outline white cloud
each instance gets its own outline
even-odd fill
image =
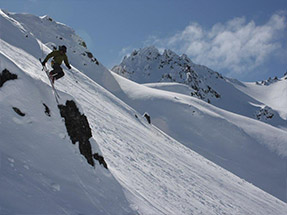
[[[210,29],[205,29],[197,23],[193,23],[188,26],[182,31],[177,33],[171,37],[162,39],[151,37],[149,43],[153,40],[152,44],[160,47],[169,48],[177,52],[189,55],[194,62],[206,65],[217,70],[226,70],[230,71],[230,75],[241,74],[251,71],[265,63],[271,55],[276,54],[276,52],[282,51],[282,42],[284,39],[284,32],[286,32],[286,19],[283,13],[277,13],[272,16],[266,24],[258,25],[253,21],[247,22],[245,18],[235,18],[223,24],[221,23],[216,24]],[[285,36],[285,44],[286,42],[286,34]]]

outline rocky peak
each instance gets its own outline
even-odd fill
[[[176,53],[169,49],[165,49],[167,50],[164,50],[163,55],[165,58],[170,59],[175,59],[173,58],[179,59],[179,57]]]
[[[182,54],[181,57],[182,60],[188,63],[192,63],[192,62],[189,57],[185,54]]]
[[[127,56],[125,56],[123,62],[138,59],[152,60],[156,60],[160,55],[159,51],[154,46],[150,46],[139,50],[134,50],[129,57]]]
[[[260,82],[257,81],[256,84],[258,85],[262,85],[267,86],[271,84],[276,83],[278,81],[282,80],[286,80],[287,78],[287,77],[284,73],[284,77],[281,79],[280,79],[276,76],[273,78],[270,77],[266,80],[264,80]]]
[[[129,57],[125,57],[121,64],[114,67],[112,71],[138,83],[142,84],[144,83],[167,82],[175,82],[185,84],[189,86],[193,89],[190,93],[190,95],[204,100],[210,102],[211,100],[220,98],[220,94],[216,92],[211,83],[216,79],[224,79],[219,73],[215,72],[208,68],[200,65],[194,64],[186,54],[180,56],[171,50],[167,49],[161,55],[158,49],[153,46],[141,49],[133,51]]]

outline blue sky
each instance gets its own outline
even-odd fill
[[[133,50],[150,45],[154,45],[160,49],[170,49],[179,54],[186,53],[193,62],[205,65],[225,75],[245,81],[261,80],[276,76],[281,77],[287,70],[287,0],[281,0],[148,0],[0,0],[0,8],[13,12],[23,12],[41,16],[48,15],[57,21],[64,23],[73,28],[84,39],[95,56],[108,68],[120,63],[124,55],[128,54]]]

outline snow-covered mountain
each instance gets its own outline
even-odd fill
[[[280,198],[286,201],[286,156],[281,155],[287,145],[286,136],[286,88],[287,80],[284,78],[273,81],[258,83],[243,83],[237,80],[227,78],[203,66],[194,64],[185,55],[179,56],[170,51],[164,51],[162,55],[155,47],[148,47],[133,52],[129,57],[125,57],[120,65],[113,68],[116,73],[140,83],[150,88],[159,90],[156,97],[152,92],[148,95],[142,85],[132,88],[127,84],[125,79],[117,77],[123,92],[117,93],[118,97],[140,112],[148,112],[151,116],[155,125],[180,142],[221,166]],[[191,97],[198,97],[192,92],[196,89],[203,93],[212,91],[205,91],[206,87],[214,90],[221,96],[209,98],[207,103],[211,102],[212,106]],[[174,98],[176,103],[172,102],[165,96],[158,96],[167,92],[174,92],[168,94],[170,98]],[[201,113],[205,108],[209,111],[215,112],[217,116]],[[266,146],[282,145],[282,149],[277,150],[272,147],[267,150]],[[172,76],[169,82],[162,82],[167,80],[160,77]],[[199,99],[206,101],[207,93]],[[201,105],[196,110],[194,102]],[[194,83],[200,83],[200,87],[195,87]],[[192,75],[193,79],[183,79]],[[186,72],[183,68],[190,68]],[[249,125],[254,125],[252,130]],[[160,100],[165,102],[158,102]]]
[[[270,186],[279,199],[283,188],[281,163],[287,155],[285,131],[267,124],[220,109],[198,99],[178,93],[155,89],[127,80],[108,70],[96,60],[85,46],[83,41],[70,28],[47,17],[37,17],[32,15],[8,13],[0,10],[0,71],[1,75],[0,100],[0,156],[1,161],[0,182],[0,214],[157,214],[286,214],[287,206],[284,202],[213,163],[192,150],[200,145],[216,157],[222,148],[228,158],[221,157],[222,160],[230,158],[230,154],[234,153],[236,159],[242,158],[256,178],[264,171],[274,175],[274,184],[268,175],[260,181],[265,185],[271,181]],[[64,44],[68,47],[68,56],[72,65],[72,71],[65,70],[66,75],[55,84],[61,98],[60,105],[68,105],[68,101],[74,101],[79,109],[81,119],[85,115],[88,121],[92,136],[89,140],[92,152],[103,155],[108,167],[108,171],[94,158],[95,168],[88,164],[87,159],[79,153],[80,141],[73,142],[64,115],[57,105],[46,75],[42,70],[38,58],[49,53],[53,47]],[[186,147],[186,142],[180,142],[166,134],[176,128],[189,139],[191,147]],[[214,152],[208,143],[219,136],[223,142],[218,141],[219,148]],[[148,123],[140,114],[147,110],[151,116],[152,124]],[[184,126],[193,130],[193,133],[185,133]],[[238,164],[229,160],[232,165],[242,168],[242,164]],[[176,117],[170,113],[179,113]],[[237,149],[243,149],[236,155]],[[12,74],[7,76],[7,70]]]
[[[277,112],[256,97],[250,95],[246,92],[250,89],[243,90],[245,83],[225,77],[203,65],[199,65],[194,63],[184,54],[180,56],[170,50],[165,50],[161,55],[157,48],[152,46],[133,51],[130,56],[126,56],[121,63],[122,64],[113,67],[112,71],[124,77],[141,84],[148,84],[149,87],[171,91],[192,96],[203,100],[225,110],[249,117],[258,119],[278,127],[287,127],[286,118],[285,113],[283,119],[279,116]],[[269,81],[258,82],[257,85],[268,85],[280,80],[278,78],[274,80],[270,78]],[[259,89],[263,94],[269,90],[263,88]],[[285,100],[285,96],[275,92]]]
[[[166,50],[160,55],[159,50],[152,46],[142,49],[133,51],[129,57],[125,57],[120,65],[113,67],[112,71],[138,83],[143,84],[143,83],[166,82],[171,82],[184,83],[190,87],[188,94],[189,94],[209,102],[213,99],[222,97],[211,87],[212,83],[212,79],[223,79],[223,77],[218,73],[211,70],[206,67],[194,64],[186,55],[179,56],[170,50]]]

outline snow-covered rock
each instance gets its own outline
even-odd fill
[[[256,114],[257,119],[264,121],[272,119],[274,117],[275,113],[272,109],[273,108],[267,107],[269,106],[264,106],[261,110],[260,108],[260,112],[259,110]]]
[[[273,83],[275,83],[280,80],[278,78],[277,76],[273,78],[270,77],[266,80],[259,82],[257,80],[256,84],[259,85],[263,85],[267,86]]]
[[[189,93],[191,95],[209,102],[212,99],[220,98],[220,94],[210,86],[211,79],[224,79],[219,73],[215,72],[204,66],[194,64],[186,55],[180,56],[170,50],[165,50],[161,55],[159,52],[154,46],[133,51],[129,57],[125,57],[120,65],[113,67],[112,71],[138,83],[170,82],[182,83],[188,85],[191,89]],[[205,78],[209,76],[209,79]]]

